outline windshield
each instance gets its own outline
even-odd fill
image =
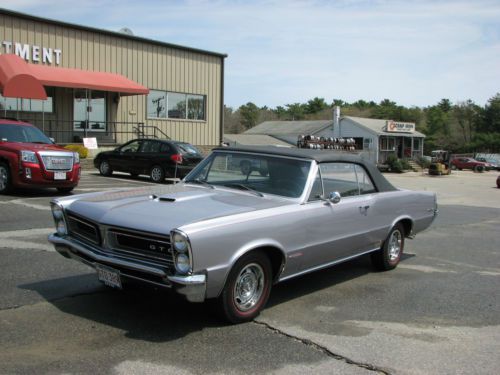
[[[253,191],[258,193],[271,194],[294,198],[300,197],[304,189],[310,168],[312,162],[275,156],[236,152],[215,152],[204,161],[186,177],[185,182],[203,183],[228,187],[240,190]]]
[[[20,125],[8,124],[0,124],[0,141],[12,142],[29,143],[35,143],[52,144],[53,142],[43,133],[37,128],[33,126]]]

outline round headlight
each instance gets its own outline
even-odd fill
[[[188,242],[186,238],[182,235],[179,233],[174,233],[173,238],[173,243],[174,247],[177,252],[183,253],[187,252],[188,248]]]
[[[184,254],[181,253],[176,256],[176,263],[175,263],[177,271],[182,274],[187,274],[190,270],[190,263],[188,255]]]
[[[53,216],[56,221],[61,220],[63,217],[63,212],[62,208],[58,205],[53,204],[51,208],[52,208],[52,212]]]
[[[65,235],[67,234],[67,230],[66,225],[64,220],[58,220],[56,226],[57,233],[61,236]]]

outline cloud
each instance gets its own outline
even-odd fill
[[[6,0],[4,7],[46,17],[112,30],[126,26],[133,30],[135,35],[230,54],[226,64],[226,103],[236,107],[251,100],[259,105],[275,106],[298,101],[305,101],[315,96],[324,97],[328,102],[337,97],[352,102],[360,98],[379,101],[385,97],[406,105],[430,105],[445,97],[455,101],[471,98],[482,105],[500,89],[500,76],[497,72],[500,64],[500,3],[496,1],[436,1],[426,0],[413,3],[401,0],[389,1],[298,1],[168,1],[115,1],[107,0],[72,3],[70,8],[64,1]]]

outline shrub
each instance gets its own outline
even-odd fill
[[[389,166],[389,170],[392,172],[401,173],[403,172],[403,166],[401,160],[400,160],[394,155],[388,155],[386,162]]]
[[[401,163],[403,170],[408,170],[412,169],[407,159],[401,159]]]
[[[83,159],[87,158],[88,154],[88,149],[82,145],[68,145],[64,147],[64,148],[78,153],[80,158]]]

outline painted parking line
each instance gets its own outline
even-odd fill
[[[24,230],[8,231],[0,232],[0,248],[40,250],[54,252],[55,250],[53,246],[46,241],[39,240],[42,238],[46,239],[49,234],[54,233],[55,229],[52,227],[48,228],[40,228]]]

